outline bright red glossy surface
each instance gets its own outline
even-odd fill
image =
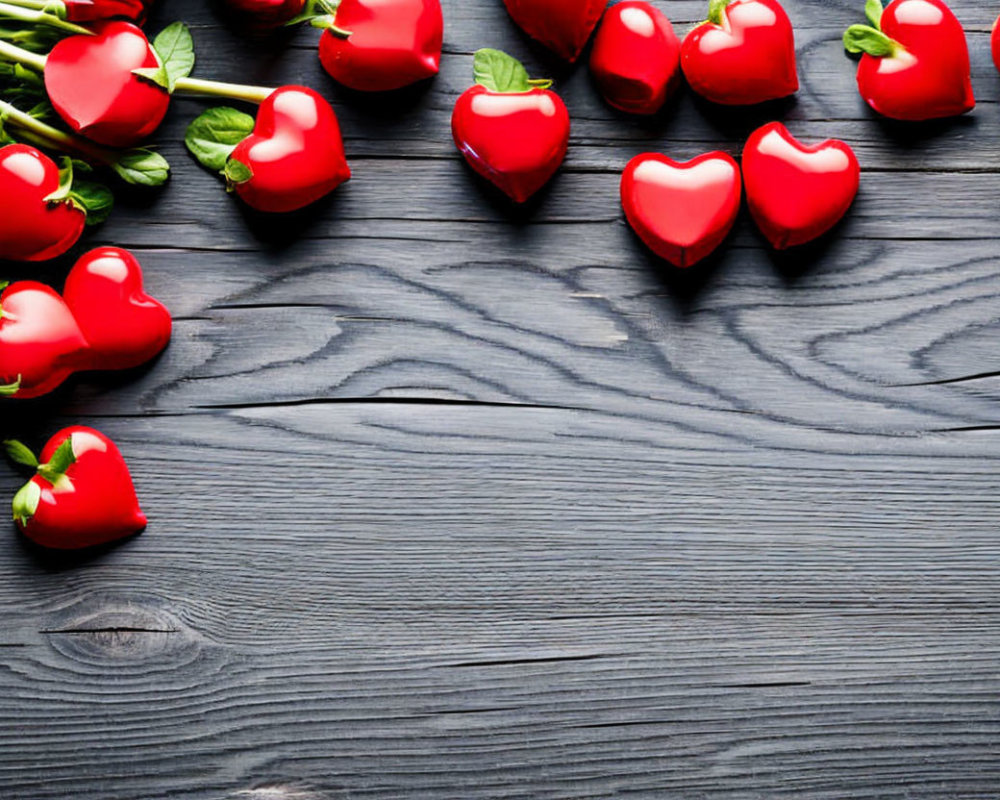
[[[52,160],[34,148],[20,144],[12,144],[0,148],[0,196],[4,210],[0,215],[0,258],[24,261],[40,261],[53,258],[65,252],[79,239],[85,224],[86,214],[68,202],[51,204],[44,200],[59,188],[59,169]]]
[[[20,377],[20,389],[14,397],[21,399],[29,399],[43,395],[55,389],[87,360],[88,344],[70,310],[61,297],[49,287],[33,281],[23,281],[9,285],[0,296],[0,385],[14,384]]]
[[[172,324],[170,313],[162,304],[145,293],[141,266],[129,251],[115,247],[102,247],[84,254],[69,273],[63,294],[64,299],[74,315],[91,349],[89,368],[99,370],[131,369],[149,361],[164,349],[170,340]]]
[[[667,17],[645,0],[626,0],[611,7],[606,13],[597,32],[590,59],[590,69],[603,96],[609,104],[623,111],[640,114],[657,113],[680,82],[680,44]]]
[[[785,97],[795,93],[799,86],[797,75],[793,29],[787,14],[777,0],[735,0],[723,10],[723,25],[717,25],[707,21],[690,30],[682,43],[681,61],[684,74],[693,90],[712,102],[729,105],[749,105]]]
[[[608,0],[504,0],[507,10],[514,21],[530,36],[540,42],[561,57],[571,62],[578,58],[606,7]]]
[[[17,524],[26,537],[43,547],[66,550],[93,547],[133,535],[146,528],[147,520],[140,508],[129,470],[118,448],[108,437],[90,427],[74,426],[63,430],[52,437],[40,455],[41,464],[49,462],[60,445],[70,436],[76,461],[69,466],[64,476],[53,485],[37,474],[31,480],[41,489],[41,496],[36,512],[26,525]]]
[[[1000,72],[1000,17],[994,23],[991,35],[991,48],[992,58],[995,66]]]
[[[452,117],[452,130],[456,145],[472,168],[499,188],[516,202],[524,202],[546,184],[564,160],[568,146],[570,123],[568,112],[559,96],[548,90],[536,89],[523,93],[497,93],[477,84],[465,92],[457,100]]]
[[[437,74],[440,64],[443,30],[442,12],[439,0],[343,0],[336,13],[336,25],[352,33],[347,39],[338,38],[326,30],[320,39],[319,54],[323,68],[338,82],[350,88],[363,91],[386,91],[403,87]]]
[[[249,166],[254,175],[248,181],[235,186],[236,193],[251,207],[264,212],[290,212],[311,204],[350,178],[350,170],[345,158],[339,125],[332,108],[320,95],[308,87],[288,86],[275,90],[260,106],[253,133],[237,145],[231,156]]]
[[[762,127],[750,136],[743,151],[742,170],[750,212],[761,230],[775,248],[782,249],[803,244],[825,234],[843,217],[855,199],[859,187],[860,169],[856,156],[848,145],[838,140],[830,140],[811,146],[802,145],[788,131],[783,124],[775,122]]]
[[[716,249],[732,228],[740,206],[741,186],[739,167],[731,157],[721,152],[710,152],[682,164],[658,153],[639,154],[630,161],[623,174],[621,184],[621,200],[628,222],[645,244],[658,255],[678,267],[688,267],[703,259]]]
[[[66,7],[66,16],[68,20],[78,22],[86,22],[116,18],[126,19],[141,24],[145,19],[148,9],[152,4],[152,0],[63,0]]]
[[[252,24],[267,27],[271,27],[283,24],[303,11],[307,0],[224,0],[225,4],[233,10],[247,17]]]
[[[49,54],[44,74],[46,89],[54,107],[72,129],[97,142],[118,147],[126,147],[139,143],[156,130],[166,113],[170,97],[164,89],[131,73],[133,69],[159,66],[156,57],[141,29],[129,22],[117,21],[95,25],[96,35],[74,35],[60,41]]]
[[[970,111],[975,105],[970,76],[970,62],[965,33],[960,23],[942,0],[894,0],[884,11],[881,21],[882,32],[904,47],[904,51],[892,57],[875,57],[863,54],[858,67],[857,80],[861,95],[875,111],[888,117],[903,120],[916,121],[954,116]]]

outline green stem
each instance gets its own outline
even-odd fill
[[[0,40],[0,59],[17,63],[36,70],[43,73],[46,63],[46,56],[37,54],[4,41]]]
[[[4,121],[26,134],[38,144],[60,150],[87,156],[103,164],[110,166],[118,162],[118,157],[115,153],[93,144],[88,141],[53,127],[20,110],[8,102],[0,100],[0,116]]]
[[[200,97],[218,97],[241,100],[251,103],[258,104],[262,102],[276,90],[274,88],[242,85],[185,77],[176,80],[174,93],[177,94]]]
[[[64,3],[56,3],[55,0],[5,0],[6,4],[31,9],[43,10],[49,12],[55,10],[58,15],[63,16],[66,12],[66,8]]]
[[[8,2],[0,2],[0,17],[35,24],[42,24],[72,33],[77,34],[94,35],[93,31],[60,18],[43,10],[36,10]]]
[[[723,20],[723,12],[733,0],[710,0],[707,21],[717,25],[721,25]]]

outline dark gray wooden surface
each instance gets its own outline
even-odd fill
[[[990,3],[954,3],[969,32],[978,109],[966,119],[904,129],[873,118],[857,96],[839,33],[862,16],[861,1],[787,0],[797,33],[803,88],[796,101],[749,113],[709,109],[685,93],[661,119],[640,122],[612,112],[596,98],[585,68],[561,69],[512,27],[498,0],[447,1],[443,72],[429,87],[389,99],[347,95],[321,73],[310,29],[277,43],[247,45],[197,0],[165,0],[151,28],[182,17],[194,26],[201,77],[312,84],[335,102],[355,178],[315,210],[277,224],[244,213],[178,144],[184,126],[206,104],[178,99],[160,138],[176,177],[158,197],[128,201],[85,244],[126,244],[141,256],[150,289],[176,313],[176,338],[160,362],[134,375],[81,380],[48,402],[3,409],[2,430],[38,445],[65,423],[95,424],[121,443],[152,525],[141,538],[81,562],[42,558],[8,532],[0,552],[0,797],[15,798],[314,800],[349,798],[509,798],[850,799],[1000,797],[1000,258],[1000,80],[989,60]],[[794,255],[774,256],[744,216],[719,256],[689,273],[670,272],[648,257],[624,223],[617,198],[618,173],[632,155],[650,148],[685,158],[717,146],[735,154],[753,126],[778,116],[806,140],[838,135],[855,147],[865,169],[859,203],[834,237]],[[553,74],[574,118],[570,157],[548,191],[522,211],[511,211],[468,173],[449,141],[450,106],[470,80],[472,51],[496,45],[523,57],[534,74]],[[704,13],[701,0],[659,2],[681,33]],[[9,498],[21,479],[2,468],[0,497]],[[70,260],[42,272],[58,286]]]

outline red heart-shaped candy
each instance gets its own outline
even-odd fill
[[[956,116],[970,110],[976,106],[970,76],[970,59],[965,34],[961,24],[945,3],[940,0],[895,0],[883,12],[880,23],[882,33],[897,45],[893,52],[885,56],[862,55],[856,74],[860,94],[875,111],[888,117],[901,120],[916,121]]]
[[[114,247],[102,247],[84,254],[69,273],[63,295],[91,348],[89,368],[99,370],[118,370],[136,367],[152,359],[166,347],[171,335],[172,321],[169,311],[159,302],[144,293],[142,269],[130,251]]]
[[[160,124],[168,108],[170,97],[166,90],[150,81],[133,74],[134,69],[159,67],[157,57],[141,29],[129,22],[115,21],[94,25],[95,35],[72,35],[57,43],[47,58],[44,75],[47,93],[57,112],[72,129],[97,142],[117,147],[132,146],[147,138]]]
[[[350,35],[345,38],[326,29],[320,40],[319,55],[324,69],[338,82],[352,89],[363,91],[388,91],[403,87],[438,74],[443,36],[443,22],[440,0],[343,0],[337,8],[335,19],[337,27],[349,31]]]
[[[621,184],[621,200],[628,221],[643,242],[658,255],[678,267],[689,267],[707,256],[722,242],[733,226],[740,206],[741,186],[739,167],[731,157],[721,152],[710,152],[685,163],[679,163],[662,154],[648,153],[638,155],[629,162],[623,174]]]
[[[86,215],[68,200],[52,203],[44,199],[59,190],[59,169],[52,160],[32,147],[21,144],[12,144],[0,148],[0,196],[3,200],[4,211],[0,216],[0,258],[24,261],[40,261],[53,258],[67,251],[79,238],[84,228]]]
[[[345,158],[339,125],[333,109],[317,92],[303,86],[286,86],[273,91],[260,105],[253,133],[236,146],[230,157],[248,167],[252,175],[247,179],[236,183],[235,192],[251,207],[264,212],[290,212],[311,204],[350,178],[351,173]]]
[[[508,12],[517,25],[526,33],[568,61],[573,62],[578,58],[607,4],[607,0],[504,0]]]
[[[684,74],[693,90],[710,101],[728,105],[749,105],[785,97],[796,92],[798,88],[793,28],[787,14],[777,0],[733,0],[718,12],[719,19],[702,23],[689,32],[682,43],[681,61]]]
[[[766,237],[776,249],[783,249],[803,244],[820,236],[832,228],[846,214],[859,189],[860,168],[856,156],[849,146],[839,140],[829,140],[813,146],[803,145],[791,135],[783,124],[776,122],[762,127],[750,136],[743,150],[742,167],[749,208],[754,219]]]
[[[568,112],[560,97],[549,90],[535,89],[524,92],[494,92],[481,85],[475,85],[460,96],[453,111],[452,128],[456,145],[472,168],[503,191],[516,202],[524,202],[549,180],[565,158],[568,146],[570,127]]]
[[[48,286],[32,281],[21,281],[8,286],[0,296],[0,396],[12,396],[19,399],[28,399],[40,396],[54,390],[87,361],[89,346],[72,313],[62,298]]]
[[[19,529],[32,541],[46,548],[72,550],[96,546],[133,535],[146,527],[148,521],[140,508],[129,470],[118,448],[108,437],[90,427],[74,426],[61,431],[50,439],[39,459],[43,467],[15,497],[14,512]],[[72,459],[54,457],[67,439],[71,441]],[[50,464],[60,471],[45,478],[45,466]]]

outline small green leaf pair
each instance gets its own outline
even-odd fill
[[[884,34],[881,29],[881,19],[883,11],[881,0],[866,0],[865,13],[871,25],[852,25],[845,32],[843,38],[844,47],[848,52],[853,54],[866,53],[874,57],[892,56],[902,49],[899,44]]]

